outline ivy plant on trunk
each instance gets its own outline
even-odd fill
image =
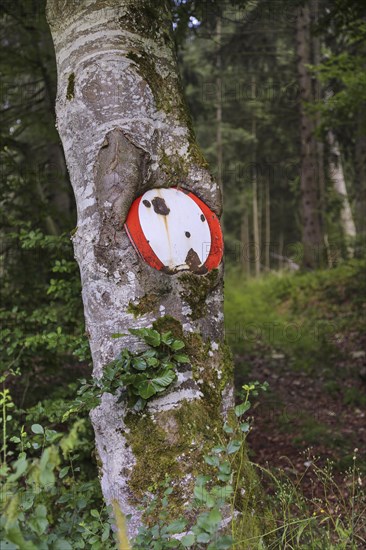
[[[222,214],[220,192],[196,143],[181,90],[172,32],[171,6],[169,0],[48,0],[47,15],[55,47],[58,74],[57,123],[77,204],[78,220],[73,239],[75,254],[80,268],[85,318],[93,361],[93,377],[100,379],[105,368],[125,349],[132,353],[141,350],[141,340],[128,330],[154,327],[160,334],[169,332],[184,344],[190,362],[177,367],[175,381],[161,395],[151,398],[142,412],[131,411],[127,401],[111,393],[104,393],[100,405],[91,411],[100,468],[101,484],[105,500],[130,518],[128,525],[129,536],[135,535],[142,520],[139,505],[143,496],[169,474],[173,481],[176,515],[192,490],[192,478],[198,471],[208,444],[212,445],[222,429],[222,419],[233,400],[232,362],[223,340],[223,265],[206,273],[198,273],[191,269],[170,273],[150,267],[135,250],[125,229],[125,221],[134,200],[149,190],[174,187],[190,192],[203,201],[218,218]],[[116,333],[124,336],[114,339]]]

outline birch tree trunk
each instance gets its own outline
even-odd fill
[[[104,394],[101,405],[91,412],[100,464],[101,484],[105,500],[131,516],[128,527],[130,537],[135,534],[142,519],[137,506],[152,485],[163,480],[166,473],[173,477],[176,515],[192,489],[192,473],[197,471],[208,442],[212,443],[220,432],[222,415],[233,401],[232,364],[223,340],[223,319],[222,266],[206,275],[197,275],[188,271],[170,275],[149,267],[134,250],[124,229],[124,221],[134,199],[148,189],[181,185],[201,198],[217,215],[221,216],[221,195],[195,142],[181,92],[175,57],[169,0],[48,0],[47,13],[56,52],[58,77],[57,122],[76,199],[78,215],[77,231],[73,237],[75,255],[80,268],[85,318],[93,360],[94,376],[99,378],[103,368],[125,347],[133,351],[141,349],[139,341],[132,335],[117,340],[110,337],[114,333],[126,333],[129,327],[147,327],[151,325],[183,335],[192,366],[178,373],[178,380],[170,391],[149,402],[146,414],[134,415],[111,394]]]
[[[311,78],[306,65],[311,63],[310,38],[310,11],[308,3],[298,8],[296,33],[297,53],[297,64],[300,93],[300,123],[301,157],[300,182],[303,231],[303,263],[305,267],[312,269],[321,265],[324,245],[324,238],[321,225],[321,204],[319,198],[319,177],[317,157],[317,148],[315,136],[315,124],[306,111],[306,104],[313,100]]]
[[[334,189],[341,199],[341,204],[340,219],[346,244],[348,257],[353,257],[354,253],[354,248],[353,244],[356,236],[356,230],[351,208],[349,203],[347,190],[340,153],[338,144],[334,136],[333,132],[329,131],[327,135],[330,151],[329,165],[330,177],[333,183]]]

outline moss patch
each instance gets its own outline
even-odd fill
[[[166,315],[157,319],[153,324],[153,328],[159,332],[166,332],[171,331],[174,337],[184,341],[183,329],[181,324],[178,320],[171,316]]]
[[[161,154],[159,161],[159,165],[168,177],[168,182],[170,186],[180,184],[184,184],[188,175],[188,169],[185,161],[178,154],[169,156],[163,151]]]
[[[137,303],[130,302],[127,309],[127,312],[133,314],[135,318],[136,318],[150,312],[152,312],[156,309],[159,302],[159,296],[154,293],[150,293],[152,294],[147,294],[142,297]]]
[[[211,351],[211,341],[204,341],[199,333],[190,332],[184,333],[180,322],[171,316],[165,316],[156,320],[153,324],[153,328],[159,332],[164,332],[171,331],[175,338],[183,340],[185,344],[185,351],[188,355],[190,359],[193,379],[197,382],[207,402],[207,408],[216,416],[216,410],[220,409],[222,397],[222,391],[226,388],[227,384],[233,381],[234,369],[234,365],[231,350],[229,346],[223,342],[219,343],[217,351]],[[211,363],[212,367],[208,369],[208,361]]]
[[[139,414],[128,414],[126,418],[126,425],[130,430],[126,435],[127,441],[131,445],[136,461],[129,483],[135,499],[140,500],[148,491],[159,494],[161,490],[160,485],[168,475],[171,479],[174,487],[174,492],[169,499],[172,517],[178,517],[182,513],[184,502],[191,496],[195,476],[208,471],[203,457],[216,441],[221,428],[221,421],[219,411],[213,419],[211,407],[209,411],[203,401],[183,401],[177,409],[156,413],[153,418],[149,413]],[[149,524],[153,522],[154,518],[144,518]]]
[[[222,401],[222,392],[233,379],[234,367],[230,347],[221,342],[217,351],[211,352],[211,342],[205,342],[198,333],[189,333],[184,336],[184,340],[186,344],[186,350],[191,360],[193,378],[198,383],[206,401],[213,412],[220,408]],[[212,363],[212,367],[207,369],[207,362],[211,359]],[[209,358],[209,353],[215,354],[213,359]]]
[[[143,37],[158,39],[160,35],[164,41],[171,40],[171,36],[165,29],[166,23],[170,15],[167,9],[164,10],[164,4],[155,0],[140,0],[139,3],[135,6],[131,4],[128,8],[128,12],[124,14],[120,17],[119,22],[122,28]]]
[[[153,327],[161,332],[171,331],[175,337],[183,340],[186,345],[186,351],[191,361],[193,377],[204,395],[204,399],[191,401],[183,400],[176,409],[154,413],[127,414],[126,424],[129,429],[125,435],[136,459],[129,484],[135,500],[141,502],[141,498],[148,492],[156,494],[159,500],[164,490],[161,485],[168,475],[174,490],[168,500],[168,517],[172,520],[188,514],[190,519],[191,512],[186,510],[185,503],[192,500],[192,493],[196,478],[200,474],[212,476],[212,468],[205,463],[204,458],[214,446],[228,439],[223,431],[221,410],[222,400],[222,391],[233,378],[233,366],[230,348],[222,343],[214,351],[210,341],[204,341],[199,333],[183,333],[181,323],[172,317],[166,316],[157,320]],[[262,493],[259,479],[250,463],[245,448],[233,466],[233,472],[239,472],[237,483],[234,479],[236,509],[242,512],[234,526],[237,541],[252,537],[259,537],[265,531],[270,531],[273,526]],[[160,511],[157,505],[151,516],[143,518],[145,523],[150,526],[154,524]],[[229,415],[229,423],[235,423],[236,419],[233,410]],[[240,550],[258,547],[240,546]]]
[[[204,169],[209,170],[209,164],[204,156],[202,151],[197,142],[194,130],[192,121],[190,115],[187,114],[186,119],[186,124],[188,128],[189,154],[193,162],[194,162],[199,166]]]
[[[206,300],[208,295],[218,284],[220,280],[218,270],[213,270],[205,275],[196,275],[192,273],[184,273],[180,276],[180,280],[185,290],[181,294],[182,298],[190,307],[192,311],[190,315],[193,320],[196,320],[205,316],[206,310]]]

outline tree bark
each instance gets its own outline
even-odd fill
[[[222,133],[222,80],[221,73],[222,69],[221,48],[221,38],[222,26],[221,15],[219,15],[216,24],[216,40],[217,44],[216,63],[217,72],[216,83],[216,145],[217,167],[217,182],[220,188],[222,196],[223,197],[223,156]]]
[[[335,139],[333,132],[329,131],[327,136],[329,145],[330,152],[329,165],[330,177],[333,183],[334,189],[339,196],[341,200],[340,220],[345,240],[348,257],[352,258],[354,254],[354,242],[356,235],[356,230],[350,205],[348,198],[348,194],[345,180],[339,147],[337,142]]]
[[[331,268],[333,265],[333,261],[328,240],[326,210],[326,195],[324,149],[324,144],[322,138],[316,137],[317,176],[319,192],[320,225],[324,243],[324,249],[327,260],[328,267]],[[316,66],[320,64],[321,60],[321,43],[318,35],[312,35],[313,62]],[[312,0],[310,6],[313,24],[318,25],[319,4],[318,0]],[[319,101],[322,96],[322,87],[320,81],[313,75],[315,94],[315,101]],[[320,112],[317,110],[315,117],[315,128],[319,129],[321,122]]]
[[[260,274],[260,262],[261,258],[260,239],[259,219],[258,208],[258,184],[256,156],[256,114],[254,110],[252,116],[252,131],[253,143],[252,166],[252,198],[253,220],[253,240],[254,254],[255,274],[257,278]],[[252,95],[253,101],[255,101],[256,95],[256,81],[254,76],[251,83],[252,89]]]
[[[270,230],[270,185],[268,179],[266,179],[265,184],[265,241],[264,245],[265,249],[265,267],[268,273],[270,269],[270,235],[271,237]]]
[[[322,265],[323,256],[324,240],[321,224],[321,207],[319,193],[319,176],[317,156],[317,146],[315,136],[315,123],[306,111],[306,104],[313,102],[313,95],[311,78],[306,66],[312,62],[310,47],[311,43],[310,34],[310,13],[309,6],[307,2],[303,7],[299,7],[297,13],[296,39],[298,60],[297,64],[299,84],[300,108],[301,167],[300,174],[301,205],[303,232],[303,263],[304,267],[312,269]]]
[[[241,263],[245,274],[249,279],[250,275],[250,248],[249,225],[249,214],[246,202],[246,197],[244,191],[243,194],[242,201],[243,205],[242,210],[241,233],[241,253],[240,257]]]
[[[355,219],[357,231],[357,255],[362,257],[365,255],[366,241],[366,106],[363,105],[363,109],[360,109],[355,140],[355,158],[356,162],[355,167]]]
[[[93,376],[100,377],[104,366],[114,359],[124,347],[133,351],[141,349],[139,341],[133,335],[112,339],[112,333],[126,333],[129,327],[155,326],[183,334],[192,365],[180,373],[174,387],[160,397],[149,401],[146,414],[133,414],[111,394],[104,394],[101,404],[91,412],[100,464],[101,484],[106,502],[118,506],[123,513],[131,516],[128,525],[129,536],[134,536],[142,520],[137,506],[153,484],[163,480],[167,472],[173,478],[176,507],[172,514],[179,514],[192,488],[192,472],[199,468],[207,442],[212,442],[221,428],[222,416],[233,401],[232,364],[223,341],[223,318],[222,267],[205,275],[183,272],[171,275],[153,269],[142,261],[132,246],[124,229],[124,221],[134,199],[148,189],[181,185],[201,198],[217,215],[221,216],[221,195],[195,142],[182,96],[176,63],[169,0],[125,0],[48,0],[47,13],[56,52],[58,77],[57,122],[76,199],[78,215],[77,231],[73,237],[75,255],[80,267],[85,318],[93,360]]]

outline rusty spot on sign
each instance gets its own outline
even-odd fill
[[[195,251],[191,248],[188,252],[187,256],[186,257],[185,262],[188,266],[190,270],[191,271],[198,274],[202,274],[207,272],[207,268],[203,265],[201,265],[201,261],[196,251]]]
[[[155,213],[166,216],[169,214],[170,210],[166,204],[165,200],[163,198],[156,196],[152,201]]]

